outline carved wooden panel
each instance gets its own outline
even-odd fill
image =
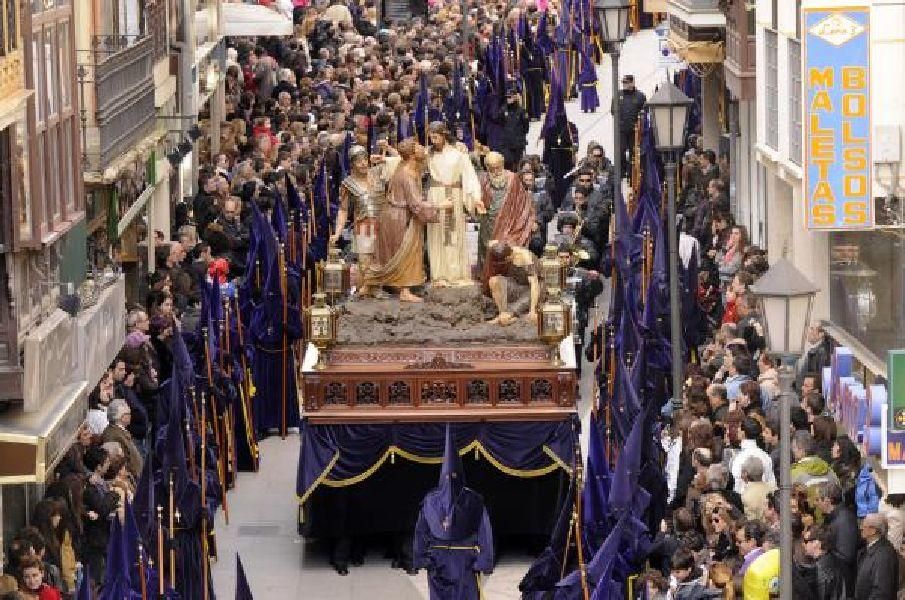
[[[392,381],[388,387],[388,404],[393,405],[412,405],[411,387],[406,381]]]
[[[490,404],[490,386],[486,380],[478,379],[472,379],[467,382],[466,387],[466,404]]]
[[[421,386],[420,400],[422,404],[453,404],[457,403],[457,387],[454,382],[439,380],[432,381],[422,381]]]
[[[377,384],[373,382],[361,382],[356,385],[356,394],[355,405],[377,405],[379,402],[379,388]]]
[[[347,387],[345,383],[337,382],[330,382],[325,385],[324,404],[327,405],[343,405],[348,403]]]
[[[499,382],[498,393],[498,398],[500,403],[521,403],[521,382],[516,379],[504,379]]]
[[[306,417],[317,423],[366,423],[472,421],[477,420],[500,421],[555,420],[569,418],[576,413],[574,367],[558,367],[551,364],[548,348],[539,343],[524,346],[452,347],[409,346],[378,348],[335,347],[331,353],[331,361],[325,370],[304,372]]]
[[[553,391],[553,384],[549,379],[543,378],[531,380],[531,387],[530,402],[551,402],[554,400]]]

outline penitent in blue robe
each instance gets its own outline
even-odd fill
[[[595,112],[600,103],[597,91],[597,78],[595,66],[589,54],[583,51],[581,53],[581,68],[578,78],[578,82],[580,89],[580,105],[582,112]]]
[[[458,453],[453,444],[449,426],[447,426],[446,447],[440,485],[425,496],[415,530],[413,545],[413,567],[427,569],[431,600],[477,600],[481,597],[480,586],[480,574],[491,572],[494,564],[492,533],[489,518],[480,494],[464,486],[464,475]]]

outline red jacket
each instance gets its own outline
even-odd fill
[[[40,588],[36,591],[38,600],[63,600],[60,591],[56,588],[45,583],[43,583]],[[32,592],[26,591],[26,595],[36,593]]]
[[[734,299],[726,302],[725,306],[722,320],[722,324],[726,324],[729,323],[733,324],[737,323],[738,319],[736,306],[736,302]]]

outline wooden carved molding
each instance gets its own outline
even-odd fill
[[[550,350],[545,346],[532,346],[534,347],[514,348],[487,348],[465,349],[455,350],[455,357],[468,360],[481,361],[522,362],[540,361],[541,362],[550,360]]]
[[[464,369],[474,369],[473,365],[469,363],[452,362],[441,354],[436,354],[429,360],[422,362],[406,365],[406,370],[441,370]]]

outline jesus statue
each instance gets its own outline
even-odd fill
[[[466,244],[466,213],[483,214],[485,208],[481,200],[481,187],[474,168],[467,153],[450,143],[450,135],[444,123],[435,121],[429,125],[429,136],[432,149],[428,162],[430,181],[428,200],[431,205],[439,209],[439,222],[427,224],[427,244],[431,282],[437,287],[469,285],[473,283],[470,273]]]

